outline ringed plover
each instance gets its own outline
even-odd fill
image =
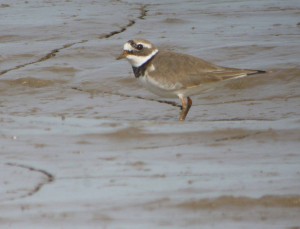
[[[162,97],[169,98],[174,98],[179,97],[182,104],[182,110],[180,114],[179,120],[184,121],[192,105],[192,101],[190,96],[209,90],[215,86],[215,83],[239,78],[254,74],[265,73],[265,71],[257,70],[240,69],[223,67],[213,64],[201,59],[190,55],[166,51],[160,51],[149,41],[142,39],[133,39],[135,40],[130,40],[124,44],[123,51],[117,60],[126,58],[132,66],[135,77],[140,80],[143,86],[153,93]]]

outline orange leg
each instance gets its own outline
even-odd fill
[[[192,101],[190,97],[184,98],[186,97],[180,97],[182,104],[182,109],[179,120],[182,121],[184,121],[192,105]]]

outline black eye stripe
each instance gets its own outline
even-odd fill
[[[141,50],[145,47],[141,44],[136,44],[133,40],[129,40],[128,43],[134,48],[138,50]]]

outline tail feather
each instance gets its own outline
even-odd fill
[[[214,72],[214,74],[218,74],[224,80],[228,80],[241,78],[245,77],[249,75],[260,74],[266,73],[266,71],[260,70],[243,69],[229,68],[225,68],[220,71],[216,72]]]
[[[266,73],[266,71],[260,70],[243,69],[229,68],[223,68],[226,70],[215,72],[214,73],[215,76],[218,75],[218,78],[224,80],[232,80],[246,77],[247,76],[257,74],[261,74]]]
[[[246,69],[244,70],[248,72],[246,72],[248,76],[249,75],[258,74],[262,74],[266,73],[266,71],[260,70],[252,70]]]

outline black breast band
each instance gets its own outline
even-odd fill
[[[149,64],[153,59],[156,55],[157,53],[154,55],[148,60],[140,66],[138,67],[132,67],[135,77],[138,78],[143,75],[144,75],[147,68]]]

